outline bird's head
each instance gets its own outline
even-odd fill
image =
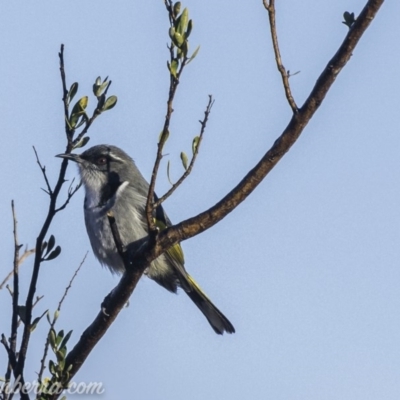
[[[137,170],[132,159],[122,150],[115,146],[109,145],[98,145],[92,147],[80,154],[71,153],[65,154],[60,154],[56,156],[76,162],[78,166],[83,183],[88,188],[100,188],[107,184],[128,181],[137,174]]]

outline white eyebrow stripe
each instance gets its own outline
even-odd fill
[[[124,162],[124,160],[117,156],[112,153],[109,154],[109,155],[113,160],[117,161]]]

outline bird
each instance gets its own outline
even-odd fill
[[[125,271],[123,259],[118,252],[106,213],[112,209],[121,239],[123,245],[126,246],[148,235],[148,225],[145,211],[149,187],[148,183],[139,170],[131,157],[123,150],[113,145],[95,145],[80,154],[72,153],[60,154],[56,156],[76,162],[77,163],[82,183],[85,189],[84,212],[86,228],[94,254],[101,264],[108,267],[112,273],[121,274]],[[179,286],[184,291],[204,315],[213,329],[217,334],[234,333],[235,329],[231,323],[211,301],[192,277],[187,272],[184,265],[184,255],[180,244],[178,243],[154,260],[146,270],[144,274],[169,291],[176,293]],[[161,230],[173,225],[160,204],[154,211],[155,225]],[[155,202],[158,197],[154,195]]]

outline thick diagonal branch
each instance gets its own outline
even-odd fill
[[[384,0],[369,0],[348,33],[341,46],[322,72],[310,94],[298,113],[293,115],[288,125],[281,135],[253,169],[245,176],[239,184],[218,203],[206,211],[177,225],[170,228],[166,231],[160,232],[158,240],[159,249],[155,251],[157,255],[167,247],[183,240],[188,239],[208,229],[221,220],[238,206],[258,185],[290,149],[296,141],[321,104],[337,76],[349,60],[358,42],[376,15]]]

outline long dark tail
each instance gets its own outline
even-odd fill
[[[187,274],[186,279],[190,287],[188,291],[184,289],[187,294],[196,305],[206,317],[211,326],[217,334],[222,334],[225,332],[230,333],[234,333],[235,329],[231,323],[218,309],[205,294],[191,276]]]

